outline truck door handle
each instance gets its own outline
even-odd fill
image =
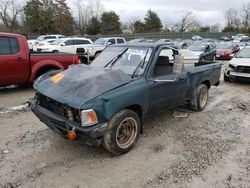
[[[24,60],[24,59],[19,57],[15,60],[18,62],[20,62]]]

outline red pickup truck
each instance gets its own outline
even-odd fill
[[[40,53],[30,52],[26,39],[24,36],[16,34],[4,33],[0,33],[0,86],[5,86],[15,84],[27,84],[32,83],[34,79],[47,72],[52,70],[59,69],[67,69],[69,65],[74,64],[78,64],[78,56],[73,54],[59,53]]]

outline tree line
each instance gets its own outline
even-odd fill
[[[27,0],[23,6],[19,4],[14,0],[0,0],[0,31],[14,32],[31,35],[50,34],[60,33],[66,35],[82,35],[87,34],[91,35],[104,34],[119,34],[123,32],[136,33],[159,32],[163,31],[186,32],[220,32],[220,25],[216,24],[211,26],[207,25],[205,26],[201,24],[195,16],[193,12],[186,12],[177,23],[171,24],[163,24],[157,12],[150,9],[146,12],[143,20],[137,18],[129,20],[125,23],[122,23],[118,14],[113,11],[105,11],[103,6],[99,0],[89,0],[86,4],[86,1],[76,0],[74,2],[74,8],[70,9],[65,0]],[[250,32],[250,2],[242,5],[240,12],[234,8],[228,9],[225,13],[226,27],[221,31],[230,32]],[[74,11],[74,18],[72,15],[72,11]]]
[[[226,22],[226,27],[222,30],[225,32],[237,32],[250,33],[250,2],[248,2],[242,4],[240,10],[234,9],[236,8],[231,8],[225,11],[224,18],[225,16]]]

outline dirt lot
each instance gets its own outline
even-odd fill
[[[11,108],[6,109],[6,107],[22,104],[28,100],[33,94],[32,89],[9,88],[10,89],[0,89],[0,187],[67,187],[71,188],[86,187],[125,187],[216,187],[220,188],[227,187],[237,187],[250,188],[250,84],[238,83],[222,83],[219,87],[210,89],[210,97],[208,105],[204,111],[198,113],[184,109],[188,115],[186,118],[177,118],[173,116],[173,110],[168,111],[144,122],[145,126],[144,132],[135,148],[127,154],[119,157],[114,157],[101,148],[92,148],[84,145],[80,140],[72,142],[63,139],[50,130],[34,116],[30,110],[21,109],[21,111]]]

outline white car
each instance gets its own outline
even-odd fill
[[[224,80],[226,81],[230,81],[236,78],[246,78],[250,79],[250,47],[246,46],[246,47],[236,54],[235,57],[233,57],[229,63],[229,64],[224,73]]]
[[[124,38],[120,37],[110,37],[108,38],[100,38],[95,41],[88,49],[88,53],[89,57],[93,59],[94,58],[98,56],[105,48],[106,46],[114,44],[119,44],[124,43],[127,41]]]
[[[30,50],[33,50],[33,47],[39,42],[44,40],[55,39],[55,40],[61,38],[65,38],[65,36],[63,35],[42,35],[37,38],[33,40],[27,40],[28,45]]]
[[[58,39],[46,39],[48,40],[43,40],[36,43],[35,44],[33,47],[33,51],[37,51],[37,48],[43,46],[44,45],[48,45],[52,43]]]
[[[50,44],[41,46],[40,45],[37,49],[38,52],[60,52],[76,54],[77,53],[77,49],[82,48],[84,48],[86,52],[87,50],[87,49],[92,43],[93,42],[89,39],[85,38],[80,38],[76,37],[78,38],[67,38],[59,39]]]

